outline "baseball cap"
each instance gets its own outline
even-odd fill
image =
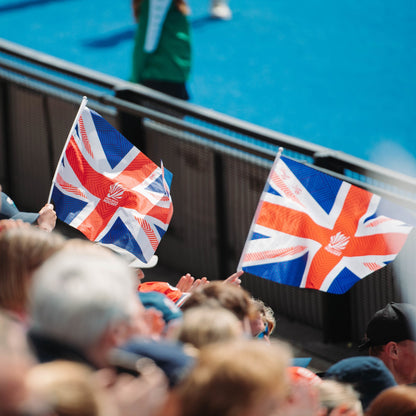
[[[0,219],[10,219],[17,220],[19,219],[25,222],[30,223],[35,223],[39,217],[38,213],[23,212],[19,210],[16,206],[14,202],[8,195],[1,191]]]
[[[145,308],[154,308],[162,312],[165,323],[167,323],[174,319],[182,318],[183,313],[175,303],[165,295],[162,293],[154,291],[149,292],[138,292],[138,295],[142,303]]]
[[[337,381],[351,384],[360,395],[360,399],[365,410],[372,400],[382,391],[387,388],[397,385],[396,381],[391,373],[385,365],[379,358],[368,356],[357,356],[343,359],[332,365],[325,373],[324,379],[332,379]]]
[[[384,345],[391,341],[398,342],[406,340],[412,340],[416,341],[415,333],[416,313],[416,307],[410,304],[390,302],[382,309],[376,312],[368,324],[364,341],[357,349],[362,350],[372,346]]]

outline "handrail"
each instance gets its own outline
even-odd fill
[[[0,68],[23,76],[41,83],[81,95],[87,95],[92,99],[126,112],[152,118],[168,125],[200,136],[271,160],[274,152],[266,149],[261,143],[277,146],[282,146],[289,150],[311,158],[316,165],[326,168],[333,166],[344,178],[348,170],[358,175],[364,176],[382,184],[388,185],[408,193],[407,198],[416,199],[416,179],[350,155],[321,146],[231,117],[213,110],[170,97],[146,87],[128,82],[51,56],[0,38]],[[168,108],[223,129],[243,137],[239,138],[188,122],[148,108],[116,97],[116,93],[125,89],[141,98],[156,104],[162,104]],[[244,137],[248,137],[260,144],[247,142]],[[74,78],[70,81],[64,76]],[[368,186],[367,182],[362,182]]]

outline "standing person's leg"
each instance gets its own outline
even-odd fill
[[[232,18],[232,13],[230,8],[228,4],[229,0],[211,0],[211,16],[215,18],[226,20],[228,20]]]

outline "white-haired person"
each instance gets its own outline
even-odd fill
[[[47,362],[59,359],[63,359],[80,362],[96,369],[108,368],[137,373],[136,362],[140,357],[150,358],[163,370],[172,386],[193,362],[177,344],[151,340],[148,324],[147,313],[137,294],[134,272],[123,259],[105,248],[87,241],[74,239],[69,241],[60,251],[46,261],[33,276],[30,294],[29,308],[31,319],[29,334],[30,341],[40,362]]]
[[[138,334],[146,333],[144,314],[144,308],[136,294],[134,275],[123,260],[101,247],[80,242],[78,247],[72,243],[70,248],[62,250],[51,257],[34,273],[30,292],[29,311],[31,318],[30,339],[41,362],[56,359],[71,359],[85,363],[97,368],[108,366],[108,353],[113,347],[117,347],[130,339],[133,333]]]
[[[170,381],[159,366],[143,353],[140,357],[132,346],[129,351],[122,350],[123,346],[140,336],[147,337],[147,326],[145,320],[145,310],[137,295],[134,273],[122,259],[102,247],[81,241],[77,242],[73,241],[43,263],[33,276],[30,294],[30,308],[31,324],[28,335],[33,351],[41,363],[52,362],[63,360],[80,363],[95,371],[99,370],[108,372],[109,395],[113,396],[122,415],[136,414],[138,407],[144,411],[140,414],[148,416],[156,415],[157,410],[163,402]],[[143,344],[154,348],[150,341],[144,338]],[[138,341],[137,348],[143,347]]]

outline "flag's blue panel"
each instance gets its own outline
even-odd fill
[[[138,244],[136,240],[120,218],[117,218],[113,225],[109,231],[100,241],[101,243],[106,244],[113,244],[128,251],[132,253],[140,260],[145,263],[147,262],[143,255],[142,251]]]
[[[315,199],[325,212],[329,213],[333,206],[336,197],[343,182],[337,178],[327,175],[301,163],[293,161],[290,159],[283,157],[281,158],[287,165],[291,171],[295,174],[302,184]]]
[[[91,113],[93,121],[100,139],[101,144],[107,159],[111,167],[114,168],[134,146],[108,122],[98,114],[91,110]],[[117,142],[117,146],[113,145]]]
[[[262,233],[253,232],[251,239],[252,240],[268,238],[270,238],[269,236],[261,234]]]
[[[328,289],[328,293],[338,294],[342,294],[346,292],[361,279],[353,273],[348,269],[344,268],[338,275],[332,283]]]
[[[164,174],[165,180],[170,190],[171,188],[171,186],[173,178],[173,173],[169,171],[169,170],[164,167]]]
[[[163,182],[163,177],[161,173],[152,183],[151,183],[144,189],[154,192],[164,194],[165,192],[165,190]]]
[[[165,232],[165,230],[155,224],[154,225],[155,229],[156,229],[160,236],[160,239],[164,236]]]
[[[84,209],[87,203],[76,198],[73,198],[64,194],[58,189],[54,186],[52,194],[52,199],[55,206],[59,206],[59,210],[57,210],[57,215],[60,220],[66,223],[70,224],[75,217]]]
[[[243,270],[247,272],[255,275],[275,282],[299,287],[301,283],[303,273],[307,262],[308,255],[306,252],[304,255],[298,258],[284,262],[274,263],[270,263],[263,265],[256,265],[243,267]]]
[[[266,192],[271,194],[281,196],[280,193],[277,192],[273,187],[269,185],[267,190]]]

